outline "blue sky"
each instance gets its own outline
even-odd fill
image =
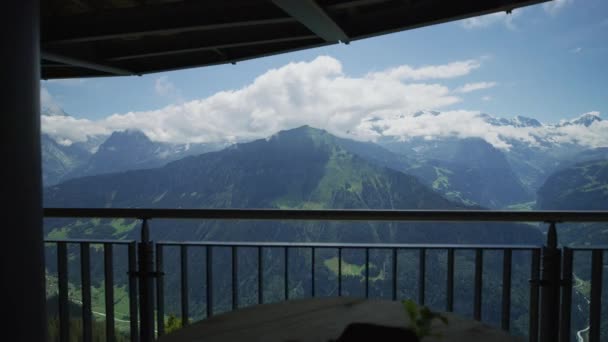
[[[279,69],[293,62],[313,63],[318,56],[327,56],[340,63],[338,78],[351,78],[370,83],[366,75],[406,66],[415,70],[427,66],[441,68],[460,62],[473,61],[474,66],[458,76],[443,75],[419,78],[407,75],[405,83],[433,85],[449,92],[439,95],[437,101],[443,105],[425,107],[425,101],[413,107],[405,104],[408,109],[433,109],[441,111],[477,111],[508,118],[518,115],[530,116],[549,123],[593,111],[608,114],[608,43],[608,2],[604,0],[561,0],[517,10],[509,15],[503,13],[429,27],[353,42],[349,45],[337,45],[275,56],[228,65],[192,69],[134,77],[47,81],[42,83],[47,101],[57,104],[72,116],[93,122],[103,120],[112,114],[161,111],[168,106],[186,106],[180,110],[185,112],[189,102],[207,99],[225,91],[237,91],[252,85],[258,77],[267,74],[270,69]],[[353,105],[362,98],[354,97],[348,100]],[[302,67],[295,73],[314,72]],[[342,108],[326,115],[340,115]],[[163,140],[163,133],[157,132],[157,140]],[[381,95],[367,92],[370,97]],[[451,100],[441,101],[451,96]]]

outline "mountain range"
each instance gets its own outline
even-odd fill
[[[456,209],[479,208],[448,200],[415,177],[394,169],[400,165],[408,166],[405,159],[394,160],[390,158],[397,155],[376,145],[340,139],[322,130],[305,126],[280,132],[268,138],[231,146],[222,150],[184,158],[158,168],[135,170],[72,179],[46,188],[44,195],[44,207],[235,208],[356,209]],[[476,243],[499,244],[540,244],[543,236],[537,227],[523,224],[497,224],[481,223],[455,224],[348,222],[262,222],[174,221],[158,220],[151,223],[153,240],[160,240],[345,242],[360,243]],[[121,220],[76,220],[46,220],[47,236],[69,238],[137,238],[136,222]],[[305,251],[293,251],[291,279],[299,280],[292,287],[292,297],[298,297],[310,292],[310,260]],[[316,291],[331,294],[335,289],[331,250],[317,254],[320,267],[317,273]],[[282,259],[274,250],[265,255],[269,301],[280,293],[281,279],[276,273]],[[370,284],[372,293],[386,293],[388,281],[384,268],[389,262],[388,255],[381,254],[373,258],[374,268],[369,276],[378,280]],[[489,319],[498,320],[500,294],[494,284],[499,281],[500,272],[489,271],[485,290],[489,293],[486,310]],[[416,259],[409,257],[403,259],[399,277],[404,280],[400,296],[406,296],[414,291],[416,281],[406,273],[416,265]],[[431,274],[428,281],[429,305],[442,307],[440,274]],[[472,255],[464,253],[459,258],[458,282],[466,282],[474,270]],[[229,280],[217,275],[218,308],[229,308]],[[468,313],[472,288],[467,286],[455,290],[460,299],[455,306]],[[347,276],[344,280],[344,294],[356,295],[361,287],[360,276]],[[444,255],[430,252],[427,261],[429,269],[445,269]],[[514,295],[513,317],[525,316],[525,297]],[[170,290],[166,299],[169,312],[177,312],[178,294]],[[514,268],[514,286],[525,286],[525,268]],[[241,289],[253,289],[256,281],[255,276],[249,273],[242,276]],[[357,265],[362,261],[356,251],[350,251],[343,256],[348,264]],[[192,291],[197,310],[204,308],[204,291]],[[499,258],[489,254],[486,259],[488,270],[498,270]],[[244,258],[243,270],[255,270],[255,258]],[[228,258],[217,258],[215,268],[222,269],[229,268]],[[177,286],[178,279],[168,274],[166,281],[169,287]],[[253,293],[243,290],[244,302],[252,299]],[[102,284],[101,273],[93,276],[95,284]],[[202,258],[201,251],[193,251],[193,261]],[[525,331],[525,325],[515,324],[519,332]],[[176,254],[168,251],[165,257],[170,260]],[[116,282],[126,281],[117,275]],[[54,265],[49,265],[49,271],[54,272]]]
[[[201,143],[193,144],[175,144],[151,141],[143,132],[136,130],[115,131],[109,136],[95,136],[84,142],[77,142],[67,145],[61,144],[46,134],[42,134],[43,178],[43,183],[48,186],[69,179],[92,175],[102,174],[129,170],[151,168],[162,166],[170,162],[192,155],[196,155],[220,149],[225,145],[212,143],[206,144]]]
[[[405,140],[387,136],[373,143],[336,137],[343,147],[373,163],[415,176],[424,184],[448,199],[468,205],[477,205],[493,209],[510,208],[533,208],[537,192],[549,175],[575,161],[579,162],[596,159],[608,158],[608,148],[591,149],[579,144],[557,143],[553,140],[540,138],[533,144],[515,139],[506,139],[511,146],[508,150],[497,148],[482,138],[461,138],[451,137],[430,139],[413,137]],[[43,179],[45,185],[53,185],[65,180],[92,175],[159,167],[188,156],[219,150],[232,144],[224,142],[201,144],[178,144],[153,141],[139,130],[114,131],[110,136],[92,136],[86,142],[62,143],[61,139],[44,134],[42,139],[43,155]],[[482,113],[482,118],[488,123],[498,127],[541,128],[547,126],[534,119],[520,116],[510,119],[498,118]],[[602,121],[598,115],[586,114],[573,120],[565,120],[553,126],[569,126],[586,127]],[[68,115],[56,107],[52,113],[48,108],[44,115]],[[418,112],[414,116],[440,116],[440,112]]]

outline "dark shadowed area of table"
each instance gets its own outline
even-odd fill
[[[212,342],[229,341],[246,341],[283,342],[287,341],[316,342],[326,342],[332,339],[337,339],[348,324],[355,322],[371,323],[397,327],[408,327],[409,319],[401,302],[342,297],[332,297],[295,300],[272,304],[258,305],[223,314],[198,322],[160,338],[159,342],[183,342],[206,341]],[[434,322],[432,330],[440,335],[439,337],[428,337],[423,339],[424,342],[456,342],[489,341],[501,342],[524,341],[524,338],[514,337],[498,329],[474,320],[461,317],[454,314],[444,313],[450,323],[446,325],[438,321]]]

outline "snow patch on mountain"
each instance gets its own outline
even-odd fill
[[[580,125],[588,127],[598,122],[601,122],[602,120],[600,116],[600,112],[596,111],[585,113],[577,118],[570,120],[562,120],[557,126],[563,126]]]

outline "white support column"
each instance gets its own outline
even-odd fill
[[[5,0],[0,5],[0,203],[0,282],[2,329],[5,339],[16,341],[46,341],[45,284],[42,221],[40,129],[40,112],[39,0]]]

